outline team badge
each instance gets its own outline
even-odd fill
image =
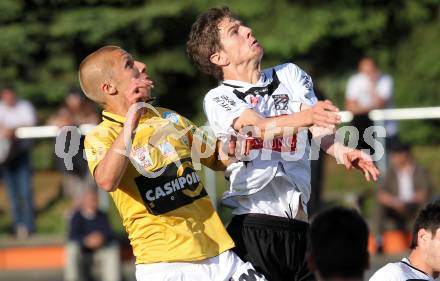
[[[163,114],[163,118],[168,120],[175,124],[178,124],[179,120],[179,119],[176,113],[172,112],[164,112]]]
[[[288,108],[288,104],[289,98],[287,94],[278,94],[276,95],[272,95],[272,96],[274,100],[275,109],[278,110],[287,110]]]

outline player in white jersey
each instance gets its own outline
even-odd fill
[[[361,169],[369,181],[371,175],[376,180],[378,171],[369,157],[358,151],[334,143],[333,129],[338,120],[335,116],[336,108],[329,102],[318,102],[313,91],[312,79],[297,66],[291,63],[281,65],[260,71],[263,49],[252,35],[252,30],[244,25],[226,8],[213,8],[199,16],[192,28],[187,46],[188,53],[203,71],[213,75],[220,81],[220,85],[208,92],[204,100],[204,109],[214,133],[221,139],[226,140],[231,136],[249,136],[243,130],[252,125],[254,131],[249,141],[250,154],[241,161],[228,166],[225,175],[230,181],[230,190],[223,195],[222,203],[232,207],[234,216],[228,229],[236,244],[235,252],[243,259],[249,261],[270,280],[314,280],[307,268],[304,259],[308,226],[306,205],[310,195],[310,178],[309,147],[306,131],[299,128],[316,125],[313,131],[315,135],[324,132],[322,146],[327,152],[335,156],[349,168],[354,167]],[[288,137],[282,139],[283,133],[288,133]]]
[[[416,219],[412,233],[411,252],[408,258],[403,258],[400,262],[390,263],[379,269],[370,279],[370,281],[394,281],[427,280],[432,281],[437,280],[440,270],[440,201],[435,202],[427,205],[420,213]]]

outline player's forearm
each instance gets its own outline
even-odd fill
[[[107,152],[96,168],[94,174],[95,180],[98,186],[104,190],[108,192],[114,191],[119,184],[122,177],[125,172],[127,166],[129,161],[126,151],[127,151],[125,141],[124,130],[122,130],[120,134],[116,139],[112,146]],[[129,140],[130,142],[132,138],[131,134]],[[129,130],[130,134],[133,131]]]

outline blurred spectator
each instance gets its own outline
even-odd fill
[[[98,209],[98,199],[95,189],[85,189],[81,195],[80,206],[74,212],[70,221],[68,242],[66,249],[65,281],[86,281],[93,280],[92,275],[95,262],[99,262],[101,278],[98,280],[109,281],[115,281],[120,280],[121,274],[121,266],[120,261],[119,246],[116,241],[106,214]]]
[[[439,276],[440,268],[440,231],[438,231],[440,224],[440,201],[435,202],[427,205],[419,214],[415,222],[413,229],[411,245],[411,251],[408,258],[403,258],[400,262],[390,263],[381,268],[371,277],[370,281],[385,281],[390,280],[397,281],[420,280],[426,280],[433,281]]]
[[[368,114],[371,110],[376,109],[391,108],[393,105],[393,79],[388,75],[381,73],[373,59],[366,57],[359,62],[358,73],[350,77],[347,85],[345,103],[346,110],[350,111],[355,115],[351,124],[359,130],[359,143],[358,147],[364,149],[372,148],[365,142],[363,136],[365,129],[373,125],[373,122],[369,119]],[[394,121],[385,121],[384,125],[386,130],[386,147],[394,141],[397,134],[397,123]]]
[[[15,91],[11,88],[5,88],[1,91],[0,112],[0,142],[2,147],[1,152],[1,167],[2,175],[7,187],[12,211],[16,235],[20,238],[24,238],[34,231],[34,216],[31,176],[30,149],[31,144],[30,140],[21,140],[16,138],[15,131],[18,127],[32,126],[36,124],[36,118],[35,111],[32,105],[27,101],[17,98]]]
[[[356,211],[340,207],[335,207],[318,214],[311,223],[310,232],[310,243],[307,258],[309,266],[319,281],[339,280],[362,281],[365,270],[369,268],[368,237],[368,227],[365,221]]]
[[[421,206],[426,203],[432,190],[432,186],[428,174],[425,169],[418,164],[414,159],[410,151],[410,147],[399,142],[395,142],[390,148],[390,166],[381,187],[379,189],[377,195],[378,204],[376,221],[378,234],[382,234],[385,229],[385,221],[389,219],[393,220],[399,230],[407,230],[407,224],[412,222]]]
[[[83,124],[97,124],[99,120],[94,104],[89,101],[84,99],[82,95],[79,91],[72,89],[66,97],[62,106],[58,109],[56,113],[49,118],[48,124],[57,126],[61,128],[65,126],[79,126]],[[73,158],[73,170],[66,170],[63,159],[56,157],[55,162],[56,168],[63,173],[62,184],[62,188],[64,195],[72,196],[76,202],[77,200],[77,195],[83,191],[87,187],[94,183],[93,179],[89,173],[87,164],[83,157],[84,143],[84,137],[81,137],[80,146],[77,154]],[[70,139],[68,138],[65,145],[66,149],[70,146]]]

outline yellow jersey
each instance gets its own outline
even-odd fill
[[[190,121],[174,112],[163,108],[153,108],[142,116],[131,143],[131,149],[125,155],[129,155],[130,160],[118,187],[110,194],[119,212],[130,241],[137,264],[164,262],[198,261],[212,257],[234,247],[234,243],[226,231],[218,215],[214,209],[199,177],[193,166],[191,155],[191,146],[196,137],[204,137]],[[115,140],[123,131],[124,117],[103,110],[103,121],[85,137],[85,149],[90,171],[93,175],[95,169]],[[204,165],[211,166],[215,161],[214,155],[201,161]],[[209,138],[202,141],[209,144]]]

